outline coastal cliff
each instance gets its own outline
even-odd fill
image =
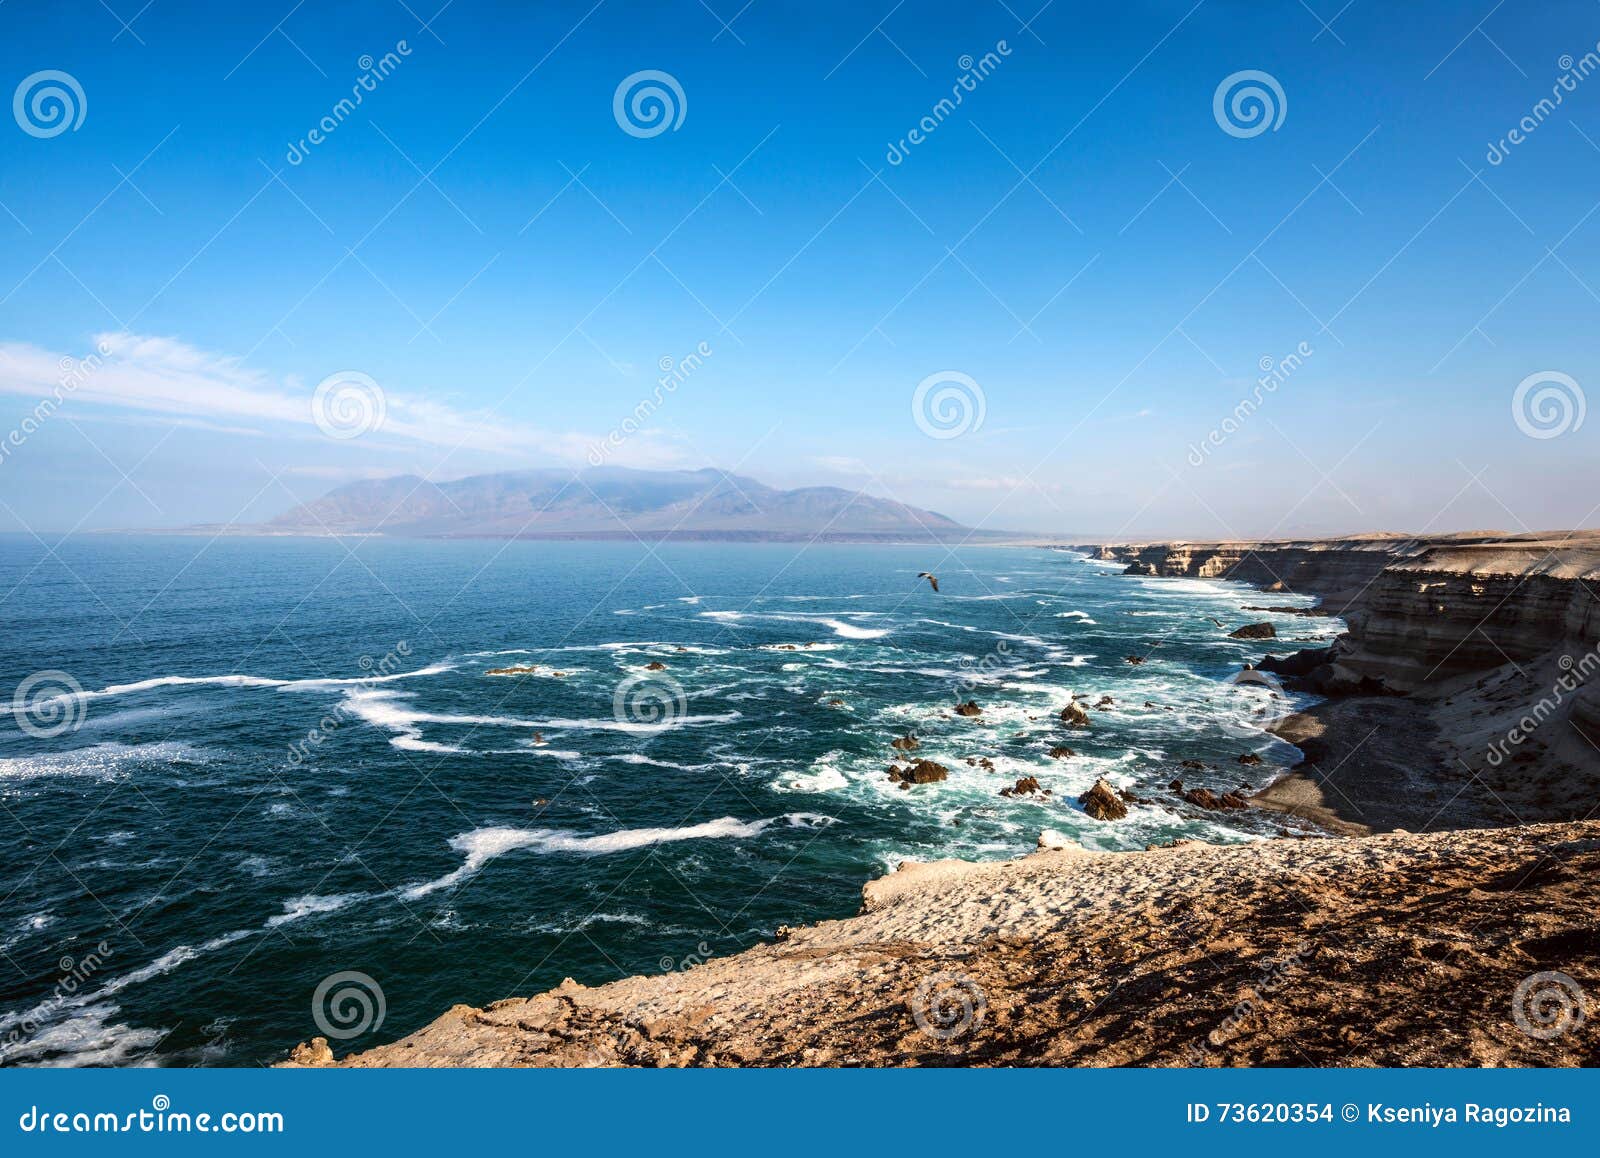
[[[1382,680],[1390,689],[1413,692],[1441,685],[1462,674],[1491,672],[1509,663],[1528,664],[1556,650],[1573,657],[1600,647],[1600,536],[1593,532],[1521,536],[1463,535],[1426,539],[1385,536],[1333,540],[1080,546],[1094,558],[1125,563],[1128,575],[1237,579],[1266,589],[1320,596],[1322,608],[1347,620],[1351,640],[1341,660],[1356,673]],[[1600,719],[1600,705],[1585,703],[1584,722]]]
[[[1581,531],[1514,535],[1484,532],[1425,537],[1384,534],[1323,540],[1074,545],[1093,558],[1123,563],[1129,575],[1230,579],[1257,584],[1267,590],[1320,596],[1321,608],[1345,618],[1349,631],[1329,648],[1288,657],[1266,657],[1260,666],[1308,689],[1340,698],[1285,721],[1274,730],[1306,751],[1308,772],[1292,775],[1260,799],[1269,806],[1282,804],[1339,831],[1429,826],[1424,820],[1462,825],[1587,817],[1600,791],[1600,680],[1590,680],[1600,664],[1600,532]],[[1356,795],[1330,779],[1335,766],[1376,808],[1355,807],[1337,797]],[[1404,705],[1380,697],[1405,695]]]

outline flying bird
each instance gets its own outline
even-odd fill
[[[937,577],[931,573],[923,572],[919,572],[918,578],[927,579],[934,593],[938,593],[939,589],[939,582]]]

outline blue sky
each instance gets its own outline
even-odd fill
[[[9,92],[43,69],[69,73],[84,94],[81,124],[45,137],[0,118],[0,433],[31,427],[0,456],[0,529],[59,531],[264,519],[345,479],[413,472],[441,479],[517,466],[575,465],[655,391],[661,361],[712,351],[607,461],[738,470],[776,485],[828,483],[865,489],[991,526],[1105,537],[1594,526],[1600,420],[1532,438],[1512,412],[1519,382],[1552,372],[1568,402],[1600,378],[1600,76],[1573,80],[1559,107],[1533,112],[1600,42],[1600,4],[1242,2],[806,4],[729,0],[543,5],[427,0],[221,6],[169,0],[12,0],[0,7],[0,76]],[[311,420],[317,383],[350,370],[384,397],[384,424],[353,438],[330,438]],[[624,132],[612,104],[622,79],[644,69],[669,73],[683,93],[681,124],[651,137]],[[911,412],[918,383],[952,370],[982,391],[983,423],[956,437],[930,438]],[[1225,78],[1248,69],[1270,74],[1284,96],[1276,129],[1224,131],[1212,100]],[[29,422],[68,358],[83,358],[99,341],[111,352],[41,421]],[[319,143],[287,156],[387,52],[395,63]],[[1262,371],[1303,347],[1311,352],[1231,430],[1222,429]],[[993,63],[953,110],[934,108],[987,52]],[[936,126],[892,164],[885,153],[928,116]],[[1486,153],[1530,114],[1536,123],[1492,165]]]

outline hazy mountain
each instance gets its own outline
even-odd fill
[[[926,540],[964,537],[970,529],[934,512],[835,487],[809,487],[783,491],[721,470],[655,471],[602,467],[580,471],[532,470],[481,475],[439,484],[408,476],[350,483],[276,518],[269,525],[273,531],[368,533],[413,537],[605,538],[609,537],[769,539],[809,538]]]

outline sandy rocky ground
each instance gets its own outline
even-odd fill
[[[1595,1065],[1600,1057],[1592,1026],[1578,1026],[1580,993],[1547,973],[1556,969],[1592,993],[1600,983],[1600,928],[1596,928],[1593,881],[1600,868],[1600,821],[1453,833],[1275,841],[1232,847],[1189,845],[1134,854],[1092,854],[1071,846],[993,865],[946,862],[910,866],[866,886],[862,916],[789,931],[776,942],[684,971],[587,988],[570,981],[537,997],[454,1009],[409,1038],[344,1059],[354,1066],[831,1065]],[[299,1048],[298,1063],[331,1063],[324,1042]]]
[[[454,1009],[405,1039],[337,1060],[323,1038],[296,1047],[287,1065],[403,1066],[1600,1065],[1600,819],[1600,762],[1586,686],[1493,763],[1485,756],[1600,636],[1596,544],[1553,537],[1496,537],[1487,533],[1419,543],[1396,535],[1285,544],[1160,544],[1094,548],[1137,573],[1244,578],[1273,588],[1317,594],[1352,625],[1329,665],[1335,691],[1325,703],[1280,722],[1274,730],[1303,750],[1305,762],[1251,801],[1297,818],[1280,838],[1224,848],[1191,841],[1138,853],[1092,853],[1045,832],[1036,853],[1011,862],[910,864],[865,886],[860,916],[779,932],[775,942],[679,971],[588,988],[570,980],[542,995]],[[1306,836],[1305,821],[1330,836]]]

